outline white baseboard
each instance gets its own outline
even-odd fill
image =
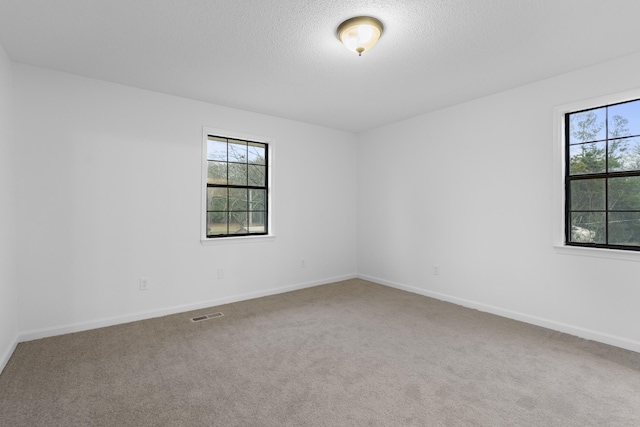
[[[586,339],[618,347],[640,353],[640,342],[622,337],[612,335],[567,324],[505,309],[477,302],[419,288],[361,274],[359,274],[358,278],[409,292],[414,293],[466,307],[531,324]]]
[[[242,294],[206,301],[190,304],[176,306],[155,310],[127,315],[101,319],[49,328],[26,331],[20,333],[15,343],[28,341],[60,335],[105,327],[163,316],[196,310],[241,301],[263,297],[341,281],[356,278],[356,274],[347,275],[334,277],[266,290]],[[9,352],[9,358],[15,348]]]
[[[13,341],[8,347],[5,351],[0,357],[0,374],[1,374],[14,352],[17,347],[19,340],[18,336],[16,336],[13,340]]]
[[[14,341],[0,357],[0,374],[5,367],[16,348],[18,343],[38,339],[110,326],[211,307],[283,293],[351,279],[358,278],[398,289],[452,303],[466,307],[535,325],[587,339],[600,342],[640,353],[640,342],[622,337],[612,335],[522,313],[444,294],[361,274],[350,274],[261,291],[235,295],[223,298],[127,315],[101,319],[55,327],[21,332]]]

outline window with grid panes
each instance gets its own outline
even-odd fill
[[[208,135],[206,150],[207,173],[206,190],[206,238],[253,236],[268,234],[268,143],[238,139],[217,135]]]
[[[567,245],[632,250],[640,250],[640,99],[615,104],[611,104],[565,114],[565,240]]]

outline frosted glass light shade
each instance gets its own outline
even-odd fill
[[[366,51],[375,45],[382,34],[384,28],[382,22],[375,18],[364,16],[350,18],[339,25],[337,31],[337,35],[341,42],[349,49],[357,53],[361,56],[362,52]]]

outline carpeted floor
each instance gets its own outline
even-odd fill
[[[348,281],[186,313],[24,343],[20,344],[0,377],[0,425],[5,426],[510,426],[640,426],[640,354],[589,341],[356,279]],[[193,324],[190,317],[221,311],[225,316]]]

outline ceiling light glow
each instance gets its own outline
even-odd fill
[[[382,22],[375,18],[366,16],[359,16],[347,20],[340,24],[337,29],[337,35],[341,42],[349,49],[358,53],[360,57],[363,52],[367,51],[373,47],[381,36],[384,28]]]

